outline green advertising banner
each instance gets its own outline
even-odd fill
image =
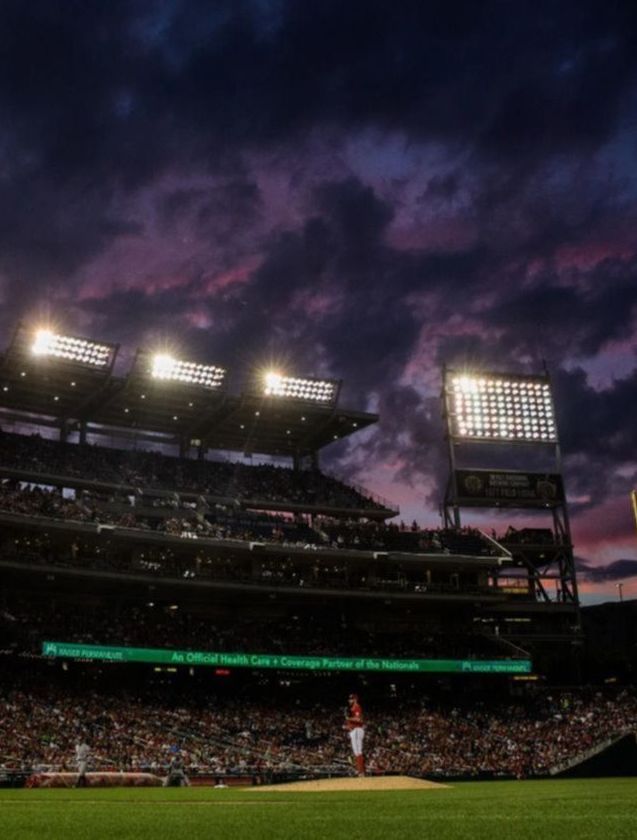
[[[531,661],[522,659],[480,660],[392,659],[355,657],[349,658],[293,655],[189,651],[151,648],[120,647],[50,641],[43,641],[42,646],[42,655],[54,658],[68,658],[118,662],[138,662],[177,666],[201,666],[231,668],[282,669],[317,671],[421,672],[460,673],[526,674],[531,673]]]

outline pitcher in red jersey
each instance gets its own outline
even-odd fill
[[[359,776],[365,776],[365,765],[363,752],[364,732],[364,723],[362,707],[356,694],[350,694],[348,698],[348,708],[346,720],[346,727],[349,731],[349,735],[357,772]]]

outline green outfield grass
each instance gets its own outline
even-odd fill
[[[312,840],[320,838],[351,840],[388,840],[395,838],[429,838],[440,840],[568,840],[637,838],[637,779],[586,780],[474,783],[455,784],[444,790],[317,793],[216,790],[208,788],[165,789],[0,790],[0,834],[4,840],[100,840],[107,837],[116,840],[250,840]]]

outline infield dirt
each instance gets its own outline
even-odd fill
[[[359,777],[312,780],[257,787],[251,788],[251,792],[262,791],[308,792],[353,791],[411,790],[442,789],[450,786],[405,776],[379,776],[377,777]]]

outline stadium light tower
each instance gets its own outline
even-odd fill
[[[48,329],[37,329],[34,334],[30,348],[31,352],[34,356],[72,362],[98,369],[105,369],[110,368],[114,353],[114,346],[97,342],[91,340],[58,334]]]
[[[150,374],[153,379],[204,387],[208,389],[217,390],[223,385],[226,373],[225,369],[219,366],[188,361],[179,360],[167,353],[157,353],[151,356],[150,369]]]
[[[289,376],[273,371],[268,371],[263,375],[261,389],[262,396],[267,397],[282,398],[302,401],[320,405],[335,405],[338,395],[340,383],[336,380],[323,379],[311,377],[302,378]]]
[[[445,369],[443,375],[443,407],[447,436],[450,470],[444,505],[446,527],[461,527],[460,508],[502,508],[544,511],[552,515],[554,540],[553,563],[558,567],[559,597],[566,602],[578,604],[575,568],[562,472],[561,457],[551,382],[548,375],[512,375],[493,372]],[[525,455],[532,470],[475,468],[476,454],[461,467],[459,461],[464,454],[480,447],[484,450],[500,445],[499,461],[504,453],[501,446],[522,448],[537,453],[552,453],[552,465],[549,472],[537,472],[539,458]],[[542,582],[543,578],[529,548],[525,560],[535,591],[545,600],[551,599]],[[545,558],[547,550],[537,550],[538,558]]]

